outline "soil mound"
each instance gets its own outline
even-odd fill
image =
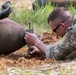
[[[20,49],[15,52],[8,55],[0,55],[0,69],[5,68],[16,66],[26,67],[24,68],[28,69],[32,69],[30,68],[35,69],[37,69],[41,67],[42,65],[47,64],[53,63],[53,59],[46,59],[45,56],[41,55],[38,56],[37,54],[35,57],[30,57],[27,53],[28,48],[26,47],[24,47]],[[59,37],[57,37],[57,35],[55,33],[51,34],[47,32],[43,33],[42,41],[46,44],[48,44],[55,43],[57,40],[58,42]]]

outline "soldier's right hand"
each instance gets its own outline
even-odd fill
[[[33,55],[38,54],[42,53],[41,52],[37,47],[33,46],[32,45],[30,49],[28,49],[28,54]]]

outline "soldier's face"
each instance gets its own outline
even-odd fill
[[[51,22],[50,20],[49,24],[53,31],[59,36],[63,37],[65,35],[66,31],[66,25],[62,22],[64,21],[62,21],[58,23],[58,21],[55,21]]]

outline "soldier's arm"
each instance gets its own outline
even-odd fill
[[[46,51],[46,57],[48,57],[58,59],[65,59],[66,57],[67,56],[71,53],[76,50],[76,25],[72,27],[67,31],[67,32],[63,38],[57,43],[59,44],[55,44],[50,46],[51,45],[47,46]]]
[[[26,33],[26,37],[25,38],[28,43],[33,45],[37,47],[42,53],[46,55],[46,57],[58,59],[65,59],[65,57],[69,55],[71,53],[76,50],[76,25],[72,27],[71,27],[60,41],[58,41],[58,43],[51,45],[47,46],[38,39],[35,35],[33,36],[34,35],[30,33]],[[30,37],[31,37],[31,38],[30,39]]]

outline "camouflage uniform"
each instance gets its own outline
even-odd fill
[[[46,57],[49,58],[62,59],[64,59],[70,54],[74,51],[76,50],[76,19],[74,18],[73,22],[72,26],[73,25],[72,27],[68,28],[67,32],[61,40],[59,40],[57,44],[49,45],[47,46],[46,51]]]

